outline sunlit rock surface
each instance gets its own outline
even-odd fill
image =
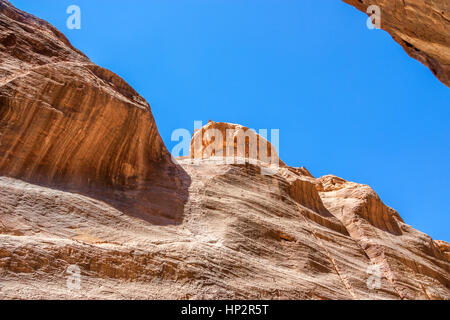
[[[358,9],[366,13],[369,6],[374,5],[379,6],[381,15],[381,28],[387,31],[393,38],[397,42],[401,45],[408,55],[426,65],[441,82],[450,88],[450,1],[446,0],[434,0],[430,1],[422,0],[342,0],[345,2],[354,6]],[[368,14],[373,14],[373,11]]]
[[[162,143],[148,104],[118,76],[95,65],[70,45],[64,36],[45,22],[14,8],[5,0],[0,2],[0,299],[71,299],[76,298],[139,299],[450,299],[450,282],[449,243],[437,241],[405,224],[396,211],[386,206],[370,187],[331,176],[316,179],[304,168],[290,167],[281,162],[267,175],[267,163],[255,160],[246,150],[235,158],[244,158],[238,163],[226,164],[216,152],[198,157],[193,156],[173,161]],[[194,133],[191,152],[203,154],[213,142],[222,147],[224,141],[211,139],[210,135],[198,136],[201,130]],[[234,133],[246,127],[232,124],[210,122],[205,128],[232,129]],[[79,288],[69,285],[74,265],[81,271]],[[232,150],[240,149],[233,143]]]

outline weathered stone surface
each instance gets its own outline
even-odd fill
[[[174,223],[180,219],[184,200],[187,196],[183,190],[189,178],[183,176],[183,171],[173,164],[158,132],[148,103],[117,75],[90,62],[88,58],[72,47],[66,38],[48,23],[16,9],[7,1],[0,1],[0,137],[0,174],[48,186],[56,186],[94,196],[133,214],[153,220],[159,215],[162,224],[168,219]]]
[[[405,224],[397,212],[382,203],[377,194],[368,186],[346,181],[333,176],[326,176],[318,179],[324,186],[324,191],[320,192],[320,196],[329,212],[339,219],[347,229],[352,239],[358,243],[373,263],[380,266],[385,278],[389,280],[395,293],[402,299],[438,299],[449,296],[449,283],[450,261],[445,254],[446,243],[442,242],[440,250],[438,245],[428,236]]]
[[[371,5],[376,5],[380,7],[381,11],[381,28],[389,32],[393,39],[401,45],[408,55],[426,65],[441,82],[450,87],[450,2],[447,0],[435,0],[431,1],[419,0],[342,0],[345,2],[354,6],[367,14],[367,8]]]
[[[257,161],[245,151],[235,158],[242,158],[242,163],[226,164],[217,152],[195,158],[195,152],[203,153],[212,142],[223,147],[223,140],[211,141],[205,129],[232,129],[233,134],[244,128],[238,125],[212,122],[194,134],[192,145],[193,156],[173,162],[161,141],[148,104],[118,76],[93,64],[69,44],[61,34],[46,23],[14,8],[6,1],[0,0],[0,200],[0,299],[68,299],[72,298],[145,299],[450,299],[450,245],[442,241],[437,241],[405,224],[396,211],[386,206],[370,187],[331,176],[316,179],[304,168],[290,167],[281,162],[270,175],[262,174],[267,165],[264,161]],[[81,270],[81,288],[67,287],[68,269],[73,264]],[[240,149],[233,143],[234,152]]]
[[[248,161],[255,163],[264,163],[268,165],[281,166],[286,165],[280,160],[275,147],[265,138],[260,135],[253,130],[241,125],[221,122],[210,121],[200,129],[195,130],[191,143],[191,148],[190,159],[206,159],[212,157],[220,157],[224,159],[224,163],[228,161],[234,163]]]

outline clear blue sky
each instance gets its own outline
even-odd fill
[[[316,176],[331,174],[372,186],[385,203],[398,210],[407,223],[437,239],[450,240],[450,90],[438,81],[426,67],[411,58],[383,31],[366,29],[366,15],[338,0],[269,0],[161,0],[157,1],[141,0],[118,1],[110,0],[11,0],[14,5],[50,22],[65,34],[74,45],[88,55],[92,61],[119,74],[150,102],[161,135],[170,151],[174,143],[169,140],[175,128],[193,129],[193,120],[234,122],[253,128],[280,129],[280,157],[291,166],[305,166]],[[66,29],[66,8],[73,4],[80,5],[82,14],[82,30]]]

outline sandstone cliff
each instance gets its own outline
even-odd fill
[[[342,0],[345,2],[354,6],[358,9],[366,13],[369,5],[376,5],[380,7],[381,11],[381,28],[389,32],[395,41],[399,43],[410,56],[426,65],[441,82],[450,87],[450,2],[447,0],[435,0],[431,1],[419,0]]]
[[[12,7],[6,0],[0,2],[0,299],[24,298],[57,299],[79,298],[206,299],[450,299],[450,267],[449,244],[437,241],[407,225],[396,211],[386,206],[370,187],[331,176],[316,179],[304,168],[290,167],[281,162],[271,174],[261,174],[266,164],[257,152],[256,157],[233,142],[233,150],[244,161],[230,164],[221,161],[221,154],[205,152],[211,144],[223,147],[223,141],[204,134],[208,129],[231,130],[232,137],[237,137],[241,129],[264,144],[266,140],[238,125],[212,122],[193,135],[192,156],[173,163],[161,140],[148,104],[118,76],[93,64],[88,58],[71,46],[64,36],[47,23]],[[67,287],[70,266],[77,266],[81,272],[80,288]],[[268,154],[273,151],[267,142]]]
[[[0,1],[0,133],[1,137],[0,152],[0,174],[50,186],[56,186],[94,196],[131,213],[153,220],[158,215],[163,219],[178,220],[185,196],[182,190],[183,171],[169,161],[170,156],[160,137],[148,103],[124,81],[119,76],[90,62],[88,58],[74,48],[62,34],[48,23],[16,9],[8,1]]]

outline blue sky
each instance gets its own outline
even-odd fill
[[[193,120],[234,122],[256,129],[280,129],[280,158],[289,165],[306,167],[316,176],[331,174],[372,186],[386,204],[398,210],[407,223],[437,239],[450,241],[450,149],[450,90],[438,81],[426,67],[409,57],[385,31],[366,29],[367,16],[339,0],[250,0],[132,0],[128,1],[100,0],[10,0],[15,6],[50,22],[65,34],[74,45],[88,55],[92,61],[119,74],[150,102],[160,133],[170,151],[175,144],[170,139],[172,131],[179,128],[193,129]],[[69,30],[66,26],[66,8],[71,4],[79,5],[82,15],[81,30]]]

